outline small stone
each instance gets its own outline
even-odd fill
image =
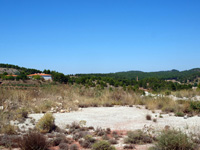
[[[3,110],[5,108],[2,106],[0,106],[0,110]]]
[[[65,110],[61,109],[60,112],[61,113],[65,113]]]

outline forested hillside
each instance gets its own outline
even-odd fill
[[[141,89],[147,89],[155,91],[160,91],[167,90],[174,91],[184,89],[189,89],[193,87],[191,86],[198,86],[199,82],[198,78],[196,77],[200,77],[200,70],[199,68],[183,71],[173,70],[169,71],[151,72],[134,71],[122,72],[103,74],[85,74],[67,75],[54,71],[46,70],[42,71],[35,69],[31,69],[8,64],[0,64],[0,67],[7,68],[12,68],[16,69],[20,72],[16,78],[15,78],[11,76],[7,76],[6,73],[2,74],[0,74],[0,78],[4,80],[30,80],[27,77],[28,74],[39,73],[44,72],[42,73],[51,74],[52,76],[53,81],[56,82],[67,84],[80,84],[85,86],[86,87],[96,87],[102,89],[106,87],[123,87],[124,90],[133,90],[135,91]],[[172,80],[172,79],[180,82],[165,81],[168,80]]]
[[[138,76],[139,81],[140,80],[147,78],[157,78],[163,80],[173,80],[173,79],[182,83],[186,83],[188,79],[190,82],[193,81],[199,77],[200,77],[200,68],[196,68],[194,69],[182,71],[174,70],[168,71],[150,72],[134,71],[120,72],[104,74],[77,74],[77,76],[88,76],[105,77],[112,77],[117,79],[121,79],[136,80]]]

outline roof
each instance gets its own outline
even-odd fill
[[[26,75],[30,77],[31,76],[39,75],[42,76],[51,76],[51,74],[38,73],[33,74],[28,75]]]
[[[7,76],[11,76],[16,77],[18,75],[5,75]]]

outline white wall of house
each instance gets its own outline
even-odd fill
[[[46,80],[52,80],[52,77],[50,76],[41,76]]]

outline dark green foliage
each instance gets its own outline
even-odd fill
[[[42,71],[47,74],[51,74],[52,76],[53,81],[61,83],[75,84],[74,83],[83,85],[88,88],[91,87],[95,87],[100,90],[101,90],[107,87],[107,86],[122,87],[126,91],[137,91],[140,89],[138,88],[151,89],[156,92],[165,91],[174,91],[184,89],[191,89],[193,85],[189,84],[180,84],[176,82],[175,83],[166,81],[164,80],[170,80],[175,79],[173,80],[179,81],[183,83],[187,83],[187,81],[194,81],[194,79],[196,83],[196,78],[200,76],[200,69],[196,68],[198,69],[193,69],[180,72],[176,70],[167,71],[153,72],[130,71],[126,72],[121,72],[106,74],[78,74],[74,76],[75,75],[65,75],[61,73],[54,71],[46,70]],[[36,73],[41,73],[41,71],[40,70],[32,69],[28,69],[26,68],[13,65],[4,64],[0,64],[0,67],[10,68],[14,68],[19,70],[20,71],[20,75],[15,79],[19,80],[21,79],[26,81],[27,77],[26,75]],[[5,77],[5,75],[1,75],[0,77],[3,78],[9,78],[9,80],[14,80],[14,78],[12,77]],[[137,80],[137,76],[139,80],[138,82]],[[112,87],[108,88],[112,89]]]
[[[5,68],[11,68],[19,70],[21,72],[26,72],[28,74],[41,73],[42,71],[36,69],[32,69],[23,67],[20,67],[16,65],[6,64],[2,64],[1,62],[0,67]]]
[[[67,83],[69,79],[69,76],[64,75],[63,73],[60,73],[53,71],[51,73],[53,81],[63,83]]]
[[[190,108],[193,110],[200,112],[200,102],[198,101],[191,101],[190,104]]]

